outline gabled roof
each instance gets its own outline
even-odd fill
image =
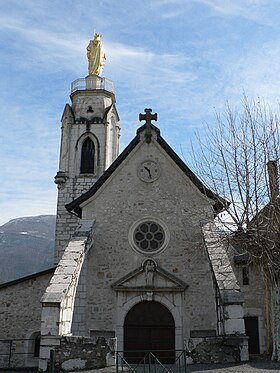
[[[43,276],[47,274],[54,273],[56,267],[51,267],[51,268],[35,273],[19,278],[11,281],[0,284],[0,289],[15,285],[29,280],[31,279],[35,279],[41,276]]]
[[[138,128],[136,136],[134,138],[123,151],[116,159],[111,165],[88,191],[65,206],[68,211],[73,213],[80,217],[81,217],[82,211],[81,204],[83,203],[93,196],[110,176],[119,166],[127,157],[140,142],[140,134],[147,129],[147,124],[145,124],[139,128]],[[225,206],[229,205],[229,202],[219,196],[206,187],[188,167],[167,143],[160,135],[160,129],[153,125],[150,125],[152,130],[157,134],[156,141],[161,147],[169,156],[179,167],[192,182],[201,192],[203,194],[214,201],[214,207],[215,213],[219,213],[223,210]]]

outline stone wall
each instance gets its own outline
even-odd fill
[[[25,367],[32,367],[38,365],[38,357],[34,357],[35,341],[36,336],[40,334],[41,322],[41,311],[42,309],[40,300],[52,276],[54,269],[40,273],[10,282],[6,284],[1,284],[0,289],[0,345],[0,352],[1,356],[0,363],[0,368],[8,368],[9,364],[9,355],[11,349],[10,367],[20,368]]]
[[[203,225],[203,230],[205,242],[214,275],[216,280],[223,309],[223,313],[221,322],[223,323],[223,332],[227,335],[235,334],[244,335],[245,331],[243,316],[243,306],[244,299],[228,256],[226,249],[226,245],[221,237],[217,228],[213,221]]]
[[[0,290],[0,296],[1,300],[0,305],[0,339],[5,339],[28,338],[33,332],[40,331],[41,323],[41,311],[42,309],[40,300],[46,289],[54,271],[53,269],[51,272],[40,276],[40,274],[31,276],[26,280],[20,281],[20,279],[16,282],[14,281],[6,286],[2,283]]]
[[[241,357],[240,348],[240,342],[237,337],[234,341],[224,337],[206,338],[201,340],[197,344],[195,348],[190,351],[190,357],[194,363],[234,363],[242,361]]]
[[[159,266],[185,282],[189,286],[179,305],[177,301],[178,297],[168,291],[155,294],[155,298],[170,305],[169,309],[176,308],[180,322],[180,337],[176,341],[176,348],[181,349],[183,345],[183,338],[189,339],[190,330],[216,330],[217,323],[214,285],[208,256],[205,248],[201,226],[201,219],[213,219],[213,211],[211,203],[193,184],[190,180],[157,144],[144,142],[135,148],[116,171],[102,186],[83,208],[83,218],[96,220],[94,232],[94,245],[87,258],[87,275],[86,283],[91,285],[86,288],[87,303],[84,309],[86,323],[85,328],[88,332],[101,330],[108,331],[115,331],[119,328],[118,338],[119,350],[123,349],[121,331],[120,327],[123,323],[116,311],[117,296],[111,286],[114,282],[142,265],[145,259],[153,257]],[[153,220],[158,219],[168,228],[170,236],[169,242],[165,249],[155,254],[138,252],[131,245],[129,241],[132,225],[144,218]],[[157,163],[161,171],[160,177],[152,183],[146,183],[139,179],[138,174],[139,165],[147,159]],[[139,302],[145,299],[139,294],[135,296],[129,293],[124,300],[127,304],[134,305],[129,301],[133,296]],[[77,292],[84,291],[82,285]],[[79,310],[75,305],[75,311]]]
[[[268,286],[266,290],[264,274],[261,271],[256,265],[251,264],[247,267],[249,275],[249,284],[244,286],[243,281],[243,277],[242,275],[243,269],[246,264],[235,264],[234,269],[242,292],[244,297],[244,317],[258,317],[259,329],[260,353],[266,352],[269,347],[269,334],[270,314],[271,310],[270,305],[270,290]]]
[[[49,358],[50,351],[54,346],[59,345],[60,336],[70,335],[76,290],[81,270],[87,250],[91,248],[92,243],[91,238],[92,221],[80,221],[79,226],[68,244],[58,265],[42,298],[41,339],[40,357],[39,368],[45,372],[47,368],[47,362]]]
[[[260,267],[252,263],[247,263],[247,256],[239,253],[241,252],[228,243],[227,251],[237,280],[244,298],[243,308],[244,312],[244,317],[258,317],[259,333],[260,353],[271,353],[272,349],[272,338],[270,332],[272,320],[271,311],[272,311],[271,304],[271,292],[270,283],[266,281],[265,276]],[[246,268],[246,272],[248,277],[244,284],[243,273],[243,269]]]
[[[56,227],[55,262],[57,264],[78,224],[78,219],[72,215],[65,209],[65,205],[90,189],[90,188],[117,156],[119,151],[119,120],[114,103],[115,103],[115,95],[102,89],[83,90],[76,91],[71,95],[72,105],[66,104],[62,118],[62,126],[59,170],[54,180],[58,185],[57,220]],[[89,136],[94,144],[95,153],[94,156],[95,163],[94,174],[80,174],[81,151],[82,143]],[[101,121],[97,123],[92,123],[93,117],[98,117]],[[89,111],[89,106],[93,111]]]
[[[101,368],[115,364],[115,358],[114,339],[96,338],[68,336],[69,337],[61,337],[59,345],[55,347],[55,369],[57,372],[64,371],[75,371]],[[241,361],[240,341],[238,337],[233,337],[229,338],[223,337],[213,337],[211,338],[203,338],[197,339],[196,347],[187,352],[187,357],[188,364],[206,363],[235,363]],[[120,359],[120,364],[122,364]]]
[[[65,184],[59,186],[57,204],[56,230],[55,253],[55,263],[57,264],[61,258],[66,247],[78,226],[79,220],[75,215],[71,214],[66,210],[65,205],[69,203],[73,200],[89,190],[92,185],[96,182],[96,177],[87,176],[83,177],[74,177],[67,180]]]
[[[60,345],[55,348],[55,368],[57,372],[64,371],[79,370],[96,369],[106,367],[113,353],[111,350],[112,343],[104,338],[98,338],[97,340],[93,338],[77,337],[67,336],[69,337],[62,337],[60,341]]]

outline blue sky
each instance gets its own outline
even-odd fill
[[[107,55],[103,76],[115,82],[117,106],[121,120],[121,144],[122,150],[134,136],[139,123],[137,115],[149,106],[159,115],[157,124],[163,136],[179,155],[188,161],[190,145],[196,131],[203,137],[205,123],[215,126],[214,110],[223,111],[227,101],[233,106],[237,105],[244,91],[251,98],[262,97],[271,107],[276,107],[279,101],[280,51],[280,4],[277,0],[84,0],[79,2],[70,0],[0,0],[0,73],[1,93],[0,97],[1,139],[0,156],[2,172],[0,194],[1,224],[15,217],[56,213],[56,189],[53,178],[58,170],[60,135],[60,121],[65,103],[69,102],[70,82],[87,75],[86,47],[94,31],[102,33]]]

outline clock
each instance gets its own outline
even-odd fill
[[[144,161],[139,165],[138,170],[138,175],[141,180],[145,182],[152,182],[158,179],[160,175],[160,169],[158,164],[154,161],[146,160],[148,161]]]

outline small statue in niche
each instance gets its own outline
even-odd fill
[[[106,57],[105,49],[101,41],[101,39],[102,35],[95,33],[94,38],[92,41],[91,39],[87,48],[88,65],[88,69],[89,75],[95,74],[96,75],[100,76],[104,67],[105,63]]]
[[[152,287],[154,283],[154,276],[156,268],[155,262],[152,260],[147,260],[144,265],[145,269],[146,281],[146,286],[148,287]]]

